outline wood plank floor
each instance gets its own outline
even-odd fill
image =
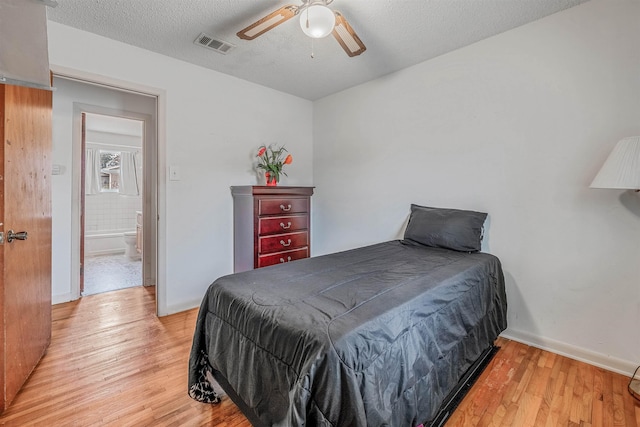
[[[191,310],[162,318],[154,317],[155,297],[151,288],[133,288],[86,297],[78,301],[53,306],[52,346],[11,406],[0,418],[0,426],[190,426],[249,427],[249,423],[226,396],[219,405],[204,405],[190,399],[187,394],[187,362],[197,310]],[[499,339],[500,350],[448,422],[446,427],[459,426],[640,426],[640,404],[626,392],[627,378],[595,367],[504,339]]]

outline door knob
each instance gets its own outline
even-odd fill
[[[15,233],[12,229],[7,232],[7,242],[10,243],[14,240],[26,240],[27,238],[27,232],[25,231]]]

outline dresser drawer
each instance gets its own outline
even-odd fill
[[[309,209],[309,203],[308,198],[279,198],[275,199],[260,199],[258,202],[258,215],[278,215],[296,213],[308,213]]]
[[[259,218],[258,223],[258,235],[264,235],[278,233],[283,233],[300,230],[304,230],[308,228],[308,217],[307,213],[302,215],[297,215],[274,217],[269,217]]]
[[[297,232],[260,237],[259,236],[258,249],[258,253],[263,254],[279,252],[301,247],[308,246],[308,234],[307,230],[302,232]]]
[[[265,255],[260,255],[258,258],[258,268],[278,264],[284,263],[304,258],[308,258],[309,254],[308,246],[304,248]]]

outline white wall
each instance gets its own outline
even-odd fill
[[[508,336],[628,374],[640,359],[640,262],[640,195],[613,190],[596,190],[587,188],[615,143],[624,136],[640,135],[640,2],[595,0],[314,103],[314,250],[319,254],[402,237],[410,203],[486,211],[489,215],[484,248],[502,259],[508,287]]]
[[[160,170],[160,247],[159,284],[164,276],[167,285],[158,287],[159,313],[166,314],[197,306],[209,284],[218,277],[232,272],[232,202],[229,186],[257,184],[257,180],[251,169],[257,147],[262,144],[274,142],[285,145],[295,158],[287,171],[289,176],[282,179],[282,185],[312,185],[312,106],[311,102],[180,61],[49,21],[49,52],[52,69],[69,69],[157,89],[166,95],[159,118],[160,124],[161,166],[175,165],[181,169],[180,181],[169,181],[166,168]],[[63,292],[57,286],[53,292]]]

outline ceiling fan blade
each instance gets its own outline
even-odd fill
[[[286,21],[296,15],[299,10],[299,6],[291,5],[286,5],[264,17],[245,28],[237,33],[238,37],[245,40],[252,40]]]
[[[337,11],[334,11],[336,18],[336,24],[332,33],[335,38],[350,57],[353,57],[359,55],[365,51],[366,47],[349,24],[341,13]]]

